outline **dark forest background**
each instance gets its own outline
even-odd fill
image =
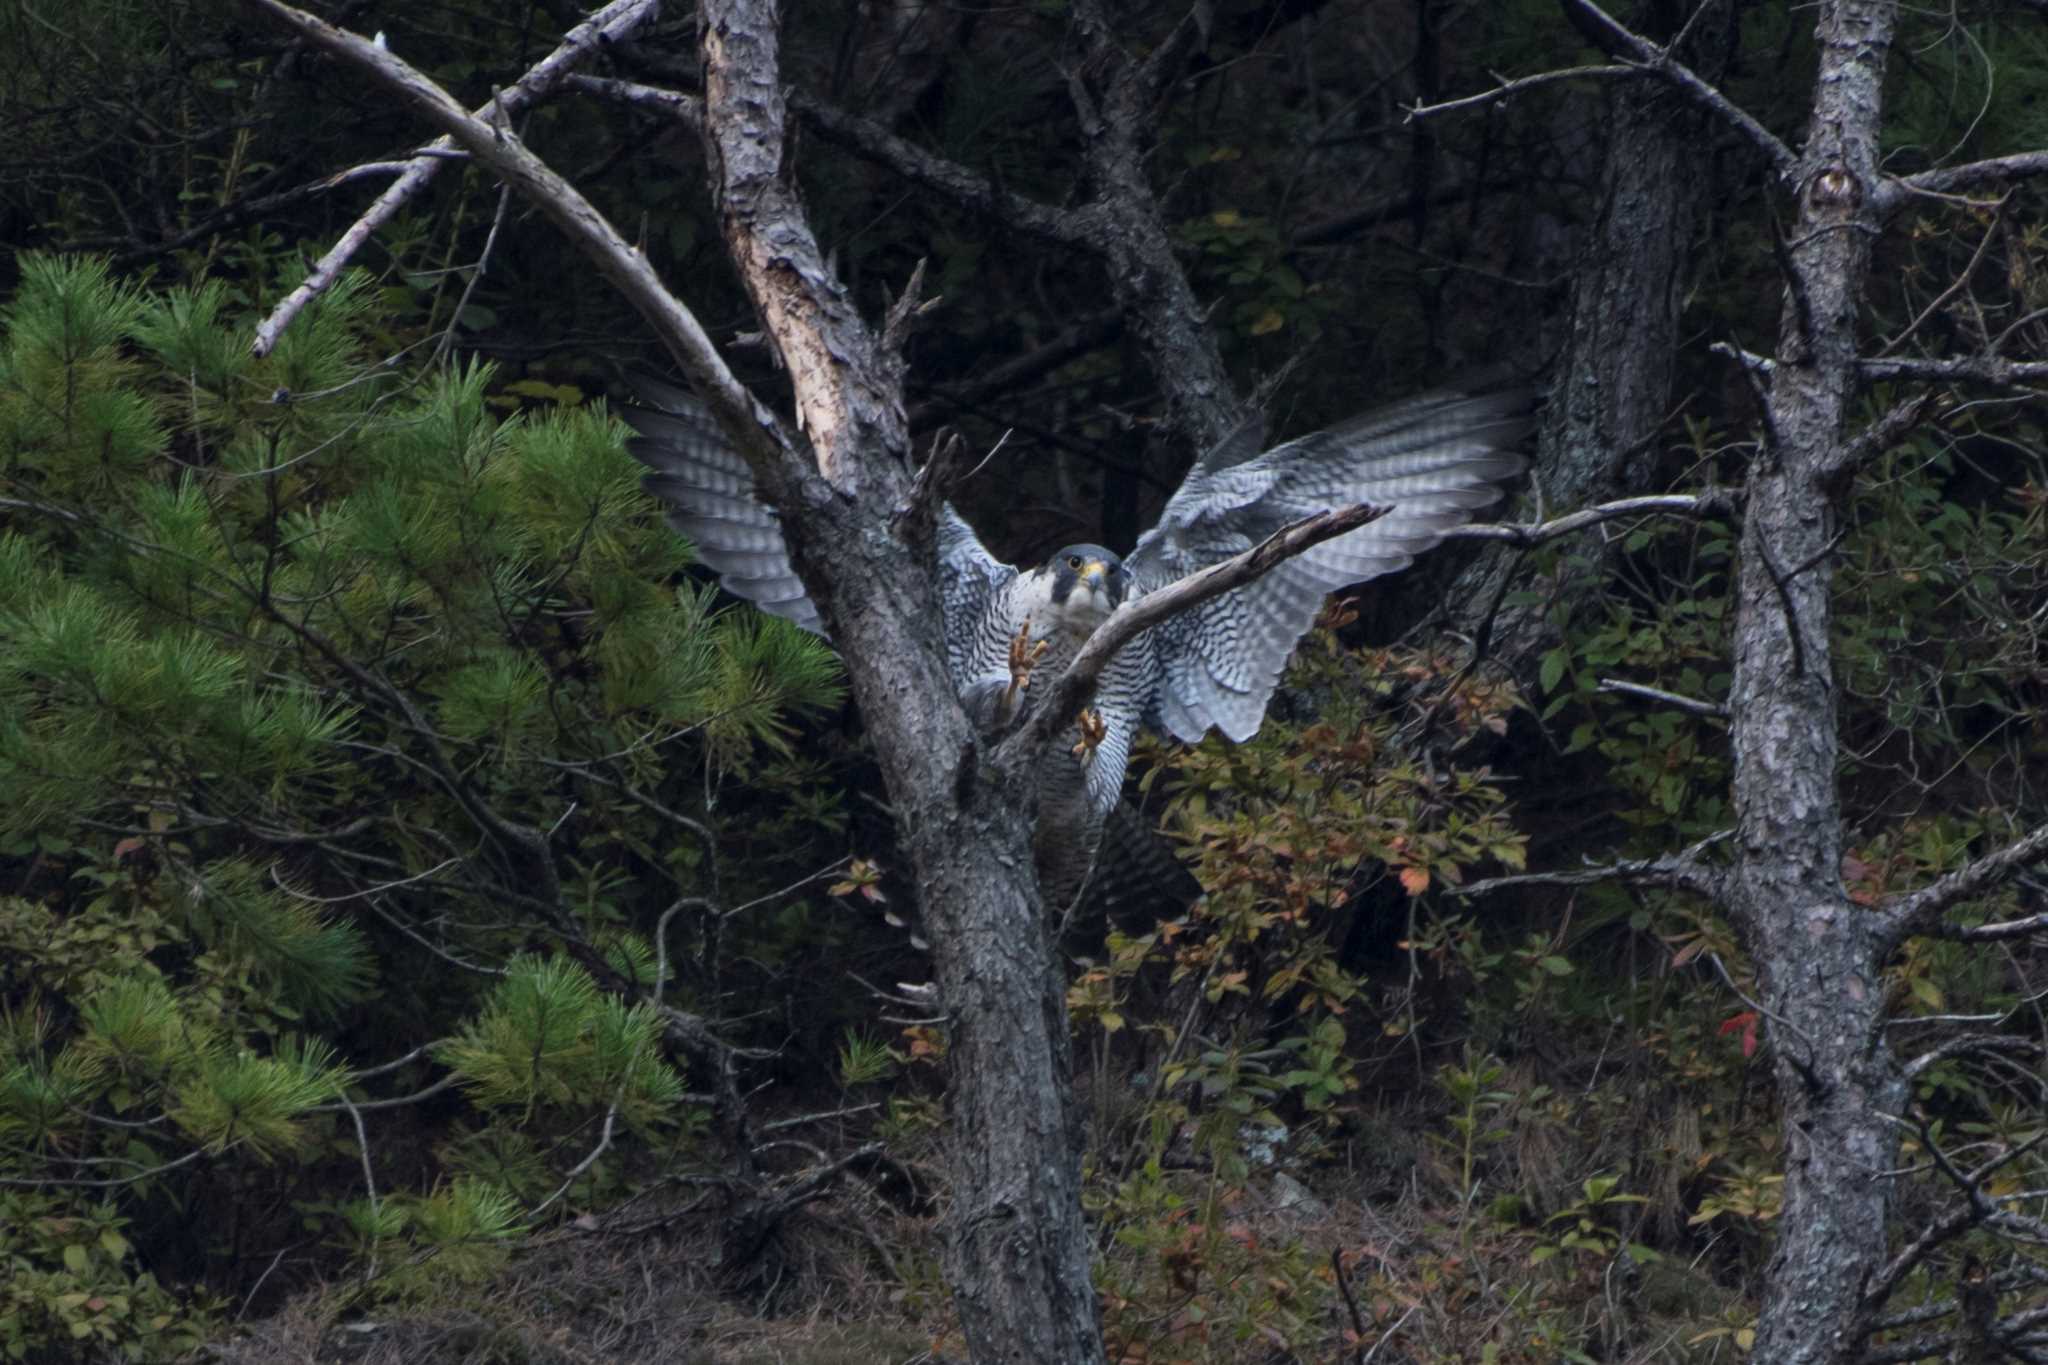
[[[235,6],[151,0],[6,0],[0,19],[0,1345],[8,1360],[908,1361],[962,1356],[932,1226],[946,1199],[944,1019],[897,986],[931,976],[876,764],[829,648],[720,595],[642,492],[610,408],[665,357],[636,315],[536,211],[461,158],[403,207],[259,360],[254,331],[431,134],[364,77]],[[1694,515],[1624,517],[1525,547],[1468,539],[1331,606],[1254,742],[1146,749],[1131,796],[1193,878],[1064,933],[1106,1346],[1111,1361],[1700,1361],[1744,1359],[1767,1286],[1788,1153],[1750,941],[1707,901],[1671,886],[1533,884],[1463,895],[1480,878],[1657,857],[1729,826],[1731,585],[1742,520],[1717,501]],[[1747,354],[1772,351],[1785,304],[1786,206],[1754,144],[1666,83],[1588,75],[1414,117],[1518,75],[1615,61],[1555,0],[1216,0],[1149,113],[1141,170],[1229,381],[1289,437],[1488,364],[1535,374],[1548,392],[1533,474],[1501,516],[1528,523],[1617,497],[1741,489],[1771,438]],[[954,496],[993,551],[1022,564],[1081,539],[1128,550],[1195,456],[1189,404],[1139,337],[1128,281],[1017,205],[1076,211],[1097,192],[1075,88],[1091,59],[1067,6],[809,2],[783,8],[795,180],[853,302],[879,323],[922,262],[929,307],[906,344],[908,420],[919,451],[956,432],[980,467]],[[1862,465],[1833,554],[1844,893],[1857,906],[1930,882],[2048,813],[2048,471],[2032,392],[1952,375]],[[2039,1360],[2043,1296],[2039,934],[1913,938],[1883,968],[1892,1038],[1916,1059],[1890,1200],[1902,1265],[1857,1359]],[[727,257],[696,132],[632,87],[699,88],[695,17],[678,4],[516,116],[516,131],[636,242],[762,400],[787,412],[789,387]],[[2041,188],[1919,198],[1877,243],[1859,330],[1866,357],[2036,360],[2048,333]],[[1904,11],[1885,82],[1889,175],[2048,145],[2048,13],[2014,2]],[[1804,6],[1643,0],[1612,9],[1784,139],[1799,140],[1820,58]],[[321,8],[478,107],[586,18],[570,4],[350,2]],[[2040,864],[1982,898],[1969,924],[2048,913]],[[1121,47],[1142,58],[1184,20],[1171,5],[1114,12]],[[1926,373],[1873,369],[1857,403],[1866,419],[1895,410]],[[1971,1336],[1987,1294],[2005,1335]]]

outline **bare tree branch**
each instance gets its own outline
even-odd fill
[[[1845,472],[1853,470],[1891,450],[1923,419],[1936,402],[1936,391],[1930,388],[1921,391],[1895,404],[1857,436],[1841,445],[1834,463],[1836,469]]]
[[[1598,680],[1598,691],[1631,696],[1690,714],[1716,719],[1726,719],[1728,714],[1726,706],[1620,679],[1602,678]]]
[[[251,350],[258,356],[266,356],[295,316],[316,296],[328,288],[369,237],[432,179],[457,146],[457,138],[445,136],[413,157],[406,170],[339,239],[299,286],[290,293],[257,328]],[[597,44],[622,38],[655,14],[659,0],[615,0],[564,36],[562,43],[511,86],[498,92],[472,116],[489,125],[508,128],[514,114],[548,92]],[[323,36],[296,24],[301,35],[342,56]],[[284,18],[285,6],[250,0],[276,17]],[[358,173],[350,170],[330,179],[336,184]],[[328,34],[353,37],[323,24]]]
[[[2039,361],[2025,362],[2010,361],[1994,356],[1932,358],[1868,358],[1857,361],[1859,374],[1866,380],[1911,379],[1942,382],[1974,382],[2006,387],[2024,387],[2048,381],[2048,362]]]
[[[1946,940],[1962,942],[1997,942],[2027,937],[2048,931],[2048,913],[2010,921],[2004,921],[1975,926],[1939,925],[1927,930],[1930,936]]]
[[[1525,549],[1615,519],[1661,513],[1702,517],[1730,516],[1739,508],[1739,496],[1735,489],[1709,489],[1698,494],[1642,496],[1604,503],[1540,523],[1487,523],[1462,525],[1443,531],[1443,538],[1504,541]]]
[[[1094,249],[1083,213],[1056,208],[1004,189],[968,168],[924,150],[871,120],[845,112],[801,90],[790,91],[790,106],[818,135],[964,207],[985,211],[1010,227],[1048,242]]]
[[[643,256],[628,244],[580,193],[538,159],[512,133],[462,108],[440,88],[389,51],[277,0],[246,0],[251,7],[297,31],[318,46],[369,73],[422,117],[448,131],[448,137],[522,190],[593,262],[648,321],[700,393],[727,425],[727,433],[756,463],[757,472],[785,447],[777,420],[736,380],[693,315],[670,295]]]
[[[1995,187],[2048,174],[2048,151],[2032,151],[1993,158],[1882,180],[1873,194],[1872,208],[1882,216],[1901,210],[1915,197],[1953,195],[1984,187]]]
[[[582,93],[641,108],[650,112],[682,122],[694,133],[701,135],[703,127],[703,107],[701,99],[693,95],[616,78],[577,73],[567,77],[565,85]]]
[[[1887,899],[1878,909],[1883,918],[1885,942],[1893,947],[1912,934],[1929,932],[1965,941],[1986,941],[2023,936],[2048,926],[2048,915],[2036,915],[2024,920],[1966,928],[1940,928],[1939,919],[1949,908],[1992,890],[2017,869],[2048,856],[2048,825],[2042,825],[2003,847],[1984,856],[1918,890]]]
[[[1904,1068],[1908,1078],[1916,1078],[1942,1061],[1975,1053],[2015,1053],[2038,1054],[2043,1050],[2040,1044],[2031,1039],[2005,1034],[1967,1034],[1946,1040],[1937,1046],[1913,1058]]]
[[[1630,885],[1669,887],[1691,891],[1718,902],[1724,894],[1724,873],[1704,862],[1702,854],[1711,846],[1730,837],[1731,831],[1721,831],[1678,852],[1647,860],[1632,860],[1568,871],[1561,870],[1497,877],[1446,888],[1453,896],[1468,897],[1526,885],[1581,886],[1618,882]]]
[[[1982,1194],[1981,1184],[1987,1177],[2040,1144],[2048,1134],[2038,1135],[1993,1157],[1968,1172],[1958,1171],[1921,1125],[1924,1144],[1937,1165],[1966,1195],[1970,1203],[1927,1227],[1874,1275],[1862,1296],[1866,1312],[1875,1312],[1909,1273],[1935,1249],[1981,1223],[1999,1218],[2002,1212]]]
[[[1618,22],[1590,0],[1563,0],[1567,14],[1592,41],[1612,54],[1627,57],[1674,86],[1686,96],[1736,129],[1764,155],[1781,179],[1792,175],[1798,159],[1792,150],[1744,110],[1730,101],[1695,71],[1671,55],[1672,47],[1652,43]]]
[[[1632,79],[1655,74],[1644,66],[1635,64],[1616,64],[1573,67],[1508,79],[1495,75],[1497,85],[1490,90],[1433,104],[1417,104],[1406,107],[1406,121],[1410,122],[1505,100],[1530,89],[1576,79]]]

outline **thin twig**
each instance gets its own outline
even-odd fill
[[[1608,64],[1559,69],[1511,79],[1494,74],[1496,86],[1486,91],[1433,104],[1417,104],[1406,107],[1404,122],[1410,122],[1464,109],[1503,101],[1530,89],[1570,80],[1589,79],[1639,78],[1655,74],[1649,69],[1639,64]]]
[[[1694,698],[1653,687],[1618,679],[1602,678],[1598,680],[1598,691],[1605,693],[1614,693],[1632,696],[1691,714],[1714,719],[1726,719],[1729,713],[1725,705]]]

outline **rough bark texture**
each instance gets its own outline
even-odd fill
[[[833,280],[782,170],[785,106],[780,86],[776,8],[763,0],[723,0],[702,10],[707,145],[717,171],[722,223],[733,258],[789,369],[818,470],[757,462],[761,485],[782,512],[800,574],[828,621],[873,740],[931,928],[939,986],[949,1011],[953,1202],[947,1216],[947,1270],[963,1330],[976,1361],[1089,1362],[1103,1359],[1098,1306],[1090,1275],[1091,1246],[1079,1203],[1080,1159],[1062,981],[1034,878],[1023,782],[984,763],[948,678],[932,581],[929,516],[890,517],[912,503],[899,368]]]
[[[1601,170],[1600,204],[1573,277],[1567,320],[1538,434],[1538,477],[1548,510],[1558,512],[1648,491],[1656,461],[1656,439],[1670,413],[1680,314],[1689,284],[1690,249],[1702,208],[1716,187],[1702,163],[1702,149],[1714,132],[1709,118],[1665,84],[1639,79],[1606,88],[1603,113],[1611,128]],[[1503,607],[1491,630],[1492,653],[1524,673],[1558,640],[1556,601],[1563,600],[1568,613],[1596,596],[1607,580],[1601,541],[1590,539],[1565,558],[1545,600]],[[1475,615],[1497,600],[1500,580],[1514,561],[1493,555],[1468,569],[1449,600],[1471,603]],[[1691,11],[1656,0],[1640,7],[1646,35],[1669,39]],[[1697,32],[1725,13],[1725,0],[1711,0]]]
[[[1733,681],[1729,697],[1737,831],[1728,894],[1760,973],[1761,1002],[1770,1018],[1786,1148],[1784,1202],[1753,1358],[1791,1365],[1849,1362],[1859,1354],[1863,1289],[1887,1250],[1888,1171],[1895,1167],[1906,1079],[1885,1041],[1881,921],[1849,901],[1841,879],[1842,830],[1835,689],[1830,653],[1832,553],[1847,487],[1840,460],[1856,378],[1856,325],[1869,267],[1883,72],[1896,14],[1893,0],[1833,0],[1818,7],[1820,60],[1807,139],[1791,185],[1798,209],[1786,253],[1791,267],[1770,391],[1766,443],[1751,474],[1739,572]]]
[[[1195,22],[1187,19],[1140,65],[1124,51],[1100,4],[1090,0],[1076,5],[1074,22],[1084,61],[1069,82],[1094,195],[1082,214],[1085,236],[1102,257],[1120,307],[1144,347],[1165,396],[1172,426],[1198,449],[1221,442],[1243,419],[1244,411],[1187,277],[1177,260],[1146,171],[1144,140],[1152,135],[1152,111],[1194,38]]]

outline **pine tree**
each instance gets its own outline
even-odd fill
[[[680,1133],[694,1122],[653,1008],[620,995],[654,985],[657,896],[714,892],[707,857],[641,859],[709,825],[685,814],[692,771],[736,771],[790,750],[793,714],[837,704],[838,665],[824,645],[782,623],[716,610],[710,590],[678,577],[688,554],[642,495],[616,426],[598,405],[500,416],[487,365],[416,374],[369,360],[372,290],[356,275],[324,295],[267,359],[249,357],[249,323],[221,283],[155,294],[118,281],[101,261],[28,256],[0,338],[0,812],[0,1007],[0,1174],[17,1183],[4,1214],[107,1207],[140,1230],[104,1268],[132,1291],[152,1269],[190,1278],[203,1262],[207,1206],[263,1187],[277,1207],[322,1179],[370,1185],[332,1229],[380,1269],[427,1263],[482,1275],[563,1189],[596,1190],[611,1133]],[[388,1094],[391,1057],[408,1085],[459,1078],[473,1103],[434,1180],[385,1170],[360,1102]],[[51,1302],[96,1283],[73,1250],[18,1247]],[[190,1339],[166,1327],[118,1337],[135,1359],[166,1355]]]

